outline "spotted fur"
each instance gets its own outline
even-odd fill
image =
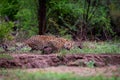
[[[51,52],[58,51],[64,48],[70,50],[73,46],[73,42],[69,40],[59,37],[52,36],[42,35],[35,35],[37,36],[33,36],[27,40],[23,42],[23,45],[17,48],[17,50],[25,46],[25,45],[29,45],[27,46],[31,47],[32,50],[44,50],[45,48],[49,48],[53,51],[49,51]]]

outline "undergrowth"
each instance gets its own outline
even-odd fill
[[[85,55],[85,53],[89,54],[87,53],[92,54],[97,54],[101,53],[99,54],[104,53],[106,54],[107,53],[111,54],[120,53],[120,42],[83,42],[83,49],[75,48],[72,49],[68,51],[69,50],[61,50],[60,54],[64,54],[62,55],[69,53],[73,54],[76,53],[84,53]]]
[[[2,53],[4,54],[0,54],[0,59],[9,59],[10,60],[14,58],[10,55],[6,53]]]
[[[6,71],[8,70],[1,70],[0,75],[1,77],[2,75],[2,80],[120,80],[120,77],[111,76],[111,77],[96,76],[88,76],[86,77],[74,75],[70,73],[65,73],[61,74],[59,73],[45,72],[40,71],[42,72],[29,72],[29,73],[24,71],[18,70]]]
[[[106,53],[111,54],[116,54],[120,53],[120,41],[114,42],[116,41],[113,41],[109,42],[111,41],[107,42],[106,41],[104,42],[94,42],[87,41],[83,42],[82,46],[83,44],[83,48],[81,49],[76,47],[70,50],[63,49],[59,51],[61,52],[57,52],[61,55],[70,54],[82,53],[87,54],[89,53],[90,54],[99,54],[103,53],[108,54]],[[25,47],[20,50],[17,52],[30,52],[31,48],[29,47]],[[33,51],[33,53],[36,53],[41,54],[41,51]],[[0,52],[3,51],[2,47],[1,49],[0,47]],[[12,50],[11,48],[10,50]]]

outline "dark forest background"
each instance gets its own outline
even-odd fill
[[[13,36],[17,37],[19,39],[23,38],[27,38],[33,35],[40,34],[49,34],[62,36],[66,36],[72,38],[76,40],[105,40],[118,39],[120,36],[120,1],[118,0],[0,0],[0,40],[13,39]]]

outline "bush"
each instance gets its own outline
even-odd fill
[[[36,35],[38,32],[38,23],[37,18],[38,20],[37,15],[37,5],[36,0],[35,1],[33,0],[20,0],[19,3],[20,7],[19,5],[19,9],[16,15],[15,14],[15,18],[19,21],[19,24],[17,26],[20,31],[21,32],[19,36],[23,38],[29,37],[33,35]],[[21,33],[25,33],[25,34],[21,34]],[[25,35],[26,33],[28,35]]]
[[[115,34],[112,29],[111,24],[111,20],[108,13],[108,9],[106,5],[103,4],[106,4],[106,1],[100,1],[99,3],[99,0],[91,0],[89,3],[89,0],[81,0],[73,1],[75,0],[67,1],[69,0],[64,0],[58,1],[52,0],[48,3],[47,7],[48,6],[47,14],[48,20],[48,30],[49,32],[53,32],[55,34],[63,35],[70,34],[74,36],[78,36],[79,35],[80,37],[84,37],[84,36],[89,39],[90,38],[94,37],[97,38],[104,38],[105,36],[105,39],[109,37],[110,36]]]
[[[13,39],[11,35],[12,29],[14,25],[13,22],[4,22],[0,23],[0,42],[4,42],[4,41]]]

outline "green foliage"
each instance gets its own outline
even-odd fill
[[[15,16],[18,10],[19,6],[18,1],[20,0],[0,0],[0,16],[4,16],[2,17],[8,16],[10,18],[8,19],[15,20]]]
[[[5,53],[1,54],[0,55],[0,59],[9,59],[10,60],[14,58],[10,55]]]
[[[118,34],[120,34],[120,29],[119,31],[120,27],[120,13],[119,15],[120,11],[120,5],[119,7],[120,1],[116,0],[111,0],[111,3],[109,7],[110,9],[110,13],[112,22],[113,30],[115,30],[116,34],[120,35]]]
[[[19,5],[19,10],[15,16],[18,21],[19,19],[20,23],[19,22],[18,27],[19,29],[27,34],[27,38],[28,37],[32,35],[34,35],[38,33],[38,27],[37,29],[38,24],[37,19],[37,5],[36,0],[20,0],[19,3],[20,7]],[[23,35],[25,36],[24,33]]]
[[[21,1],[17,0],[1,0],[0,3],[0,17],[3,18],[4,21],[6,18],[7,17],[9,21],[18,21],[18,24],[17,22],[16,26],[19,30],[21,32],[28,34],[27,36],[29,37],[29,36],[37,34],[38,30],[37,25],[38,27],[37,23],[38,25],[37,20],[37,0],[19,0]],[[18,36],[23,35],[25,36],[23,37],[27,37],[23,34],[21,34]]]
[[[14,22],[3,22],[1,23],[0,24],[0,42],[2,42],[6,40],[11,40],[12,39],[11,32],[14,24],[12,23]]]
[[[92,68],[96,67],[93,65],[95,64],[94,60],[92,60],[86,63],[87,67]]]
[[[72,24],[71,19],[75,19],[71,17],[74,16],[73,12],[74,12],[72,8],[74,7],[72,6],[76,6],[72,3],[68,3],[70,2],[67,0],[60,0],[59,2],[54,0],[50,0],[52,1],[49,1],[48,5],[47,3],[48,9],[47,8],[48,14],[47,12],[48,20],[48,27],[50,32],[56,33],[62,35],[66,34],[68,30],[64,25],[63,21],[62,23],[60,19],[64,17],[64,18],[70,22],[67,23],[71,22]]]
[[[101,38],[106,37],[106,38],[110,36],[119,35],[119,22],[120,24],[119,16],[120,18],[119,11],[120,13],[119,8],[120,10],[119,4],[120,4],[118,0],[110,0],[110,4],[108,4],[107,0],[47,0],[47,4],[46,2],[47,8],[47,14],[46,12],[47,18],[47,32],[50,33],[63,36],[64,35],[68,35],[70,34],[74,36],[74,34],[82,36],[79,34],[81,33],[86,34],[88,35],[84,35],[88,38],[94,37]],[[27,37],[37,34],[38,32],[38,0],[1,0],[0,3],[0,17],[2,17],[4,21],[6,16],[7,17],[9,18],[9,21],[16,21],[20,22],[16,25],[20,32],[26,33],[24,34],[20,34],[19,37],[20,35]],[[27,36],[25,35],[26,34],[27,34]],[[1,18],[0,20],[1,22]]]
[[[68,73],[61,73],[63,74],[59,73],[45,72],[36,72],[30,73],[23,71],[18,70],[10,71],[6,70],[2,70],[1,75],[2,73],[3,79],[4,80],[119,80],[120,78],[120,77],[116,77],[114,76],[110,77],[98,76],[88,76],[86,77],[78,76]]]
[[[69,50],[71,51],[65,50],[61,50],[60,53],[61,55],[70,54],[74,54],[78,53],[79,54],[80,53],[89,54],[87,53],[92,54],[103,54],[101,53],[105,54],[103,53],[113,54],[118,53],[119,55],[120,51],[120,42],[84,42],[83,45],[83,49],[76,48]]]
[[[90,35],[91,31],[92,33],[95,28],[95,33],[93,34],[97,37],[103,36],[103,34],[107,36],[108,38],[108,35],[112,35],[116,34],[114,33],[112,28],[111,26],[111,22],[110,22],[111,20],[108,13],[108,8],[106,6],[106,1],[92,0],[90,1],[90,5],[87,1],[88,0],[75,0],[77,1],[69,0],[71,1],[67,0],[62,0],[58,2],[59,1],[53,0],[51,0],[47,3],[48,9],[47,8],[48,13],[47,11],[48,21],[48,25],[49,31],[54,33],[57,34],[64,35],[72,32],[72,33],[76,32],[80,32],[81,28],[83,27],[84,30],[83,24],[85,24],[86,28],[86,32]]]

